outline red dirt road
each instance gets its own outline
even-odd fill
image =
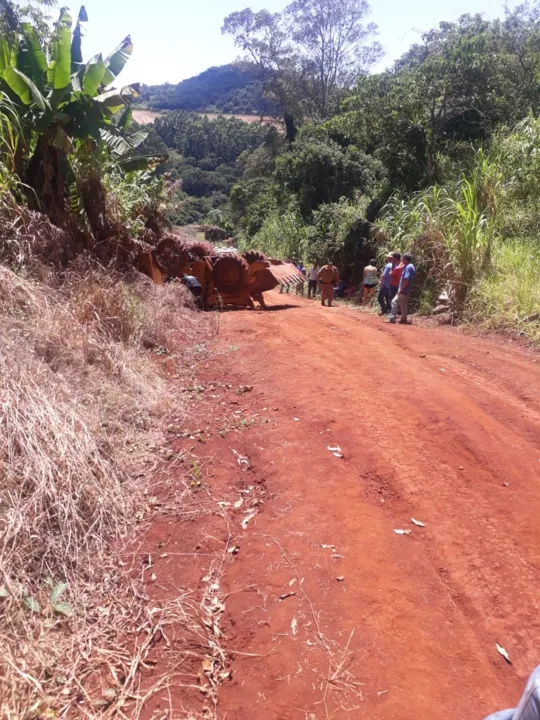
[[[339,307],[324,310],[318,303],[270,293],[269,305],[287,302],[293,307],[268,311],[223,313],[218,344],[221,353],[208,364],[204,378],[254,387],[234,405],[247,428],[216,439],[207,452],[216,488],[265,487],[265,500],[244,531],[235,517],[233,542],[241,546],[238,556],[228,555],[222,583],[227,596],[222,646],[231,653],[233,679],[221,685],[217,716],[229,720],[293,720],[364,717],[373,720],[481,720],[487,713],[516,704],[526,677],[540,659],[540,359],[534,353],[447,330],[386,325],[376,316]],[[231,450],[249,458],[251,471],[243,472]],[[508,651],[514,665],[509,666],[497,652],[496,642]],[[343,458],[335,457],[327,446],[342,448]],[[394,529],[412,531],[399,536]],[[426,525],[414,526],[411,517]]]

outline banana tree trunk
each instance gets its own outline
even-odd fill
[[[62,152],[48,141],[47,136],[41,136],[37,144],[35,150],[26,172],[25,179],[26,185],[30,188],[27,192],[30,207],[39,211],[45,212],[53,224],[66,229],[70,226],[70,215],[65,196],[65,187],[61,168],[62,158]]]

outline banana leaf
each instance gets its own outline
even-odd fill
[[[71,17],[68,12],[67,9],[63,8],[54,30],[51,50],[52,60],[49,66],[47,74],[47,80],[49,85],[56,90],[65,88],[69,86],[71,81]]]
[[[123,69],[128,61],[133,51],[133,44],[129,35],[122,42],[105,60],[105,64],[107,68],[104,79],[104,85],[106,86],[112,83],[117,77]]]

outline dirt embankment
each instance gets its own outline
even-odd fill
[[[182,707],[220,719],[372,718],[394,720],[483,718],[487,713],[516,703],[526,676],[540,660],[540,601],[536,586],[540,561],[540,363],[534,353],[444,330],[384,325],[377,317],[341,308],[323,309],[316,303],[287,297],[290,307],[279,309],[283,296],[270,295],[273,311],[224,313],[217,353],[206,365],[197,395],[201,427],[177,434],[172,446],[191,477],[192,494],[201,512],[165,518],[152,529],[141,551],[158,558],[166,545],[174,551],[155,561],[149,592],[159,606],[180,592],[198,601],[202,618],[217,617],[204,604],[219,603],[217,629],[206,621],[206,637],[195,642],[178,624],[169,645],[156,645],[155,665],[145,681],[153,683],[183,662],[183,681],[176,679],[149,701],[146,714]],[[508,665],[497,651],[496,642],[508,651],[513,664]],[[198,647],[186,665],[186,648]]]

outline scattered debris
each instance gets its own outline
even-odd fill
[[[283,601],[291,597],[296,596],[296,592],[292,591],[290,592],[289,592],[279,596],[279,600],[282,601]]]
[[[291,622],[291,628],[293,636],[296,636],[298,632],[298,622],[296,616],[294,616]]]
[[[246,393],[250,392],[253,390],[253,386],[245,385],[240,385],[237,390],[236,393],[238,395],[242,395]]]
[[[233,448],[232,451],[233,453],[237,459],[238,465],[244,469],[244,470],[248,470],[250,467],[250,463],[248,457],[242,455],[235,450]]]
[[[239,510],[244,503],[244,498],[240,498],[239,500],[234,503],[234,508]]]
[[[336,579],[338,582],[343,582],[345,579],[345,577],[343,576],[337,576]]]
[[[237,555],[239,551],[240,547],[238,546],[232,546],[228,548],[227,551],[230,554]]]
[[[245,516],[241,523],[242,529],[246,531],[248,523],[258,514],[256,513],[258,512],[254,511]]]
[[[329,549],[335,551],[336,549],[337,548],[333,545],[326,544],[322,544],[319,546],[323,549]]]
[[[512,665],[512,662],[506,650],[502,646],[497,643],[496,644],[496,648],[499,653],[505,660],[508,664]]]
[[[394,529],[394,533],[398,534],[399,535],[410,535],[412,531],[408,529],[407,530],[401,529]]]
[[[510,483],[506,482],[504,482],[502,483],[504,487],[509,487],[510,485]]]
[[[411,517],[411,522],[415,525],[419,527],[425,527],[425,524],[422,522],[418,520],[417,520],[413,517],[412,519]]]
[[[334,559],[342,559],[345,557],[339,554],[333,554],[332,557]]]
[[[329,445],[327,449],[336,457],[341,458],[343,458],[343,454],[342,449],[338,446],[333,447]]]
[[[300,422],[300,418],[295,417],[292,419],[296,422]]]

